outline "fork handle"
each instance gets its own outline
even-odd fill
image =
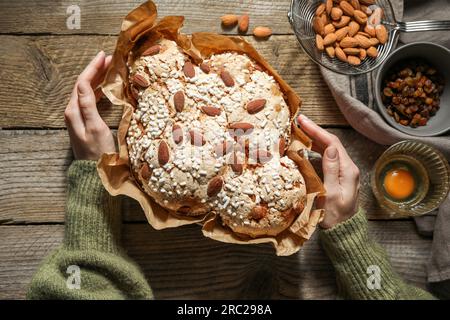
[[[400,31],[405,32],[410,32],[429,31],[450,30],[450,20],[423,20],[425,21],[404,22],[400,22],[398,23]]]

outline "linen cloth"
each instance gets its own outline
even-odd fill
[[[376,109],[373,92],[376,70],[368,74],[351,77],[340,75],[321,67],[321,72],[345,118],[354,129],[368,138],[382,145],[390,145],[403,140],[417,140],[431,145],[440,150],[449,161],[450,159],[450,133],[439,137],[415,137],[398,131],[385,122]],[[450,194],[439,209],[425,216],[414,219],[419,233],[425,236],[433,236],[432,250],[430,260],[427,268],[428,282],[432,283],[443,282],[449,283],[450,277]],[[442,20],[450,20],[450,0],[433,0],[429,1],[415,0],[391,0],[397,21]],[[402,33],[398,45],[420,41],[427,41],[437,43],[450,48],[450,31],[434,31],[428,32]]]

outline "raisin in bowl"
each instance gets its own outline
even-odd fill
[[[403,46],[393,52],[381,66],[376,77],[375,90],[375,97],[379,111],[388,124],[402,132],[416,136],[438,136],[450,131],[450,91],[449,87],[450,71],[450,51],[446,48],[429,42],[419,42]]]

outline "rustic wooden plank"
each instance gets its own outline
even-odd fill
[[[24,131],[16,130],[2,130],[0,134],[0,177],[0,222],[9,223],[27,223],[64,222],[64,216],[66,183],[66,172],[72,158],[68,136],[66,130],[28,130]],[[369,173],[373,163],[385,148],[370,141],[351,129],[331,129],[343,142],[350,154],[361,170],[361,179],[362,183],[360,203],[365,208],[370,219],[384,219],[389,218],[389,214],[379,207],[372,195],[369,182]],[[124,220],[129,221],[145,221],[145,216],[136,202],[126,198],[123,204]],[[320,167],[320,162],[314,161]]]
[[[4,33],[29,33],[74,34],[117,34],[120,30],[121,23],[126,14],[145,0],[105,1],[100,0],[56,1],[37,0],[35,1],[18,0],[11,2],[0,1],[0,30]],[[254,0],[238,1],[216,0],[212,1],[198,0],[187,1],[169,0],[156,0],[159,16],[176,15],[186,16],[185,25],[183,31],[187,33],[205,31],[236,34],[236,29],[230,30],[223,30],[220,24],[220,17],[225,14],[239,14],[248,13],[251,17],[250,30],[259,25],[270,26],[276,34],[292,34],[293,32],[288,22],[287,15],[291,0]],[[68,29],[66,22],[68,17],[67,8],[74,4],[80,7],[80,29]]]
[[[45,127],[54,128],[64,128],[63,112],[68,100],[74,84],[78,75],[99,50],[103,49],[107,52],[112,53],[115,45],[116,37],[112,36],[0,36],[1,43],[0,52],[2,59],[0,63],[0,128],[37,128]],[[347,123],[337,106],[317,67],[298,46],[293,36],[274,36],[268,41],[255,41],[250,36],[248,39],[298,93],[303,99],[302,111],[312,119],[321,125],[334,126],[345,126]],[[112,106],[104,99],[99,107],[101,113],[110,127],[117,127],[121,117],[122,108]]]
[[[306,244],[298,254],[288,257],[276,257],[272,248],[268,245],[246,246],[225,244],[202,237],[199,226],[191,226],[161,231],[156,231],[145,224],[125,224],[123,235],[124,246],[130,255],[142,268],[158,299],[231,299],[258,298],[333,299],[337,296],[333,268],[321,249],[316,235]],[[27,288],[33,274],[44,257],[61,243],[64,230],[62,225],[31,225],[29,226],[0,226],[0,299],[23,299]],[[378,242],[385,247],[392,261],[395,270],[407,281],[424,288],[426,279],[426,265],[432,241],[418,236],[411,221],[370,222],[371,233]]]

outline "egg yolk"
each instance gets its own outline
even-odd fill
[[[415,186],[415,181],[412,175],[408,170],[404,169],[393,169],[388,171],[384,179],[384,187],[389,196],[395,199],[400,200],[407,198],[414,192]]]

